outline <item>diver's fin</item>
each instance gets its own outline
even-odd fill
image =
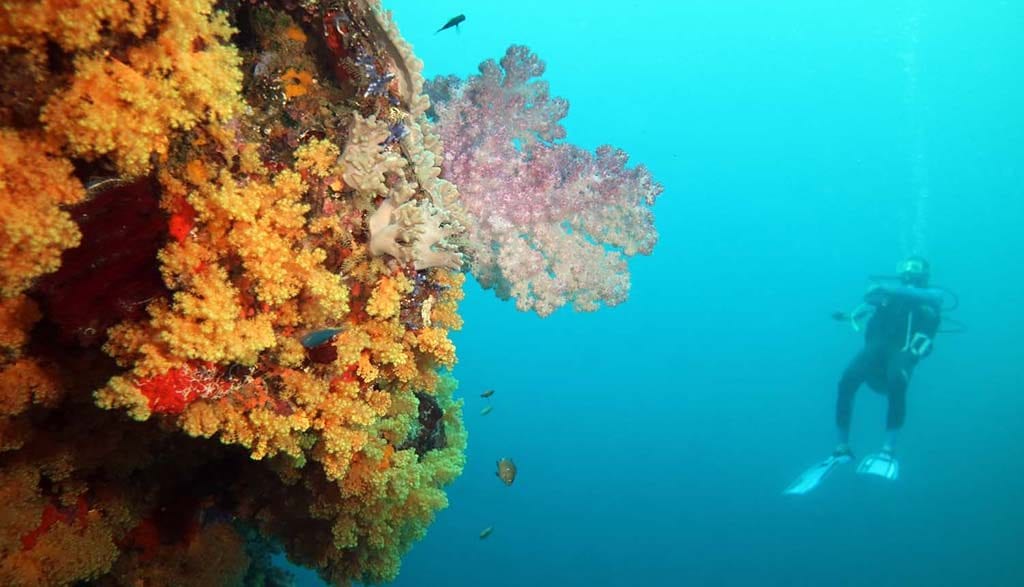
[[[786,495],[802,495],[807,493],[816,488],[836,466],[850,462],[853,458],[847,454],[841,454],[839,455],[831,455],[821,462],[811,467],[805,471],[792,483],[782,492]]]
[[[875,475],[890,480],[897,480],[899,473],[899,464],[890,451],[884,451],[867,456],[860,464],[857,469],[858,474]]]

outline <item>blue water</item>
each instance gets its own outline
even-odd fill
[[[667,188],[654,210],[661,239],[652,257],[633,260],[631,299],[622,306],[583,316],[564,309],[542,321],[470,284],[462,309],[466,327],[454,336],[470,441],[465,473],[450,489],[450,505],[406,558],[397,586],[648,585],[930,585],[1023,586],[1024,484],[1024,317],[1024,230],[1024,4],[989,0],[824,2],[707,0],[631,2],[520,0],[516,3],[386,0],[430,75],[475,73],[480,60],[500,57],[509,43],[526,44],[547,62],[552,93],[570,99],[569,141],[590,149],[606,142],[625,149]],[[939,336],[933,355],[920,365],[910,386],[907,424],[898,447],[903,477],[893,484],[839,471],[812,495],[789,499],[779,493],[802,469],[832,449],[835,382],[862,341],[828,314],[855,306],[871,273],[893,273],[899,260],[914,248],[926,248],[936,281],[958,291],[966,334]],[[886,406],[882,397],[862,390],[854,414],[853,445],[860,455],[879,448]],[[521,472],[514,486],[505,488],[493,474],[497,457],[514,457]],[[481,418],[479,392],[494,387],[493,413]],[[460,31],[433,32],[458,12],[467,14]],[[481,542],[477,533],[489,525],[494,534]]]

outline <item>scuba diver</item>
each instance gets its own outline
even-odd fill
[[[907,389],[915,366],[931,353],[933,340],[940,326],[945,289],[929,287],[930,269],[928,262],[920,256],[911,256],[901,264],[899,278],[876,278],[865,295],[863,303],[850,313],[838,312],[833,314],[833,319],[850,322],[856,331],[865,330],[865,346],[852,360],[839,379],[835,416],[838,433],[838,445],[829,457],[806,471],[783,492],[787,494],[803,494],[813,489],[838,465],[853,462],[854,456],[849,444],[850,426],[854,396],[863,383],[887,397],[886,440],[880,452],[868,456],[858,465],[857,472],[894,480],[899,476],[899,465],[894,455],[894,448],[897,435],[905,420]]]

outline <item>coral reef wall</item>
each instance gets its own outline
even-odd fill
[[[438,372],[456,361],[448,331],[458,328],[468,218],[454,186],[440,177],[440,142],[427,119],[421,65],[375,0],[232,0],[96,0],[88,2],[6,0],[0,8],[0,292],[0,584],[50,585],[92,580],[102,584],[171,585],[283,584],[289,579],[268,562],[275,547],[335,584],[388,581],[397,575],[401,556],[447,503],[443,488],[462,471],[466,438],[452,380]]]

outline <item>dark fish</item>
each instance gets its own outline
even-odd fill
[[[458,30],[458,26],[467,19],[463,14],[459,15],[454,17],[449,20],[439,29],[434,33],[436,34],[444,30],[454,27]]]
[[[481,399],[482,398],[487,398],[491,397],[494,393],[494,389],[489,389],[480,394]]]
[[[480,532],[479,537],[481,540],[485,539],[490,536],[493,531],[493,527],[487,527]]]
[[[507,486],[511,486],[516,478],[517,468],[514,462],[509,458],[503,458],[497,461],[497,470],[496,474]]]

